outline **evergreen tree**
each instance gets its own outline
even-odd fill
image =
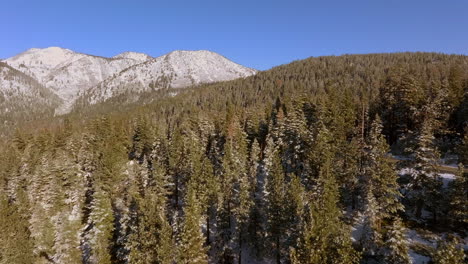
[[[362,234],[360,242],[365,256],[374,257],[377,255],[378,249],[381,243],[381,236],[380,231],[377,225],[378,219],[378,213],[377,204],[373,192],[372,185],[370,185],[367,192],[366,204],[364,208],[364,222]]]
[[[130,154],[132,158],[135,158],[141,160],[143,157],[143,155],[148,155],[151,150],[151,135],[150,131],[149,126],[146,120],[142,118],[139,118],[136,122],[134,130],[132,139],[133,143],[132,149]]]
[[[133,233],[130,238],[135,246],[131,252],[130,263],[153,263],[168,264],[173,263],[175,257],[173,253],[174,242],[172,239],[172,229],[167,219],[166,213],[167,193],[166,187],[167,181],[164,170],[159,167],[157,167],[154,173],[155,176],[154,183],[146,189],[144,197],[140,198],[139,205],[139,213],[137,230]]]
[[[409,131],[413,130],[415,126],[415,118],[424,98],[419,79],[407,70],[401,67],[391,68],[380,91],[381,97],[381,115],[384,119],[386,121],[384,125],[386,133],[389,137],[389,140],[391,144],[395,143],[399,138]]]
[[[285,233],[287,234],[284,248],[297,248],[297,240],[299,239],[302,226],[304,219],[304,207],[306,203],[306,194],[305,189],[299,177],[293,174],[290,178],[285,199],[285,209],[284,207],[286,217],[285,222]]]
[[[216,208],[220,194],[220,184],[214,174],[214,169],[210,160],[203,154],[198,155],[194,155],[193,167],[193,174],[191,178],[191,183],[197,194],[199,198],[202,212],[204,217],[206,217],[206,241],[208,245],[211,243],[211,236],[212,231],[211,226],[214,219],[214,211]]]
[[[330,132],[323,122],[319,120],[316,125],[314,133],[314,142],[309,152],[308,159],[311,170],[311,175],[306,179],[305,184],[308,189],[311,189],[319,175],[324,163],[327,161],[331,162],[331,161],[335,155],[335,147],[331,144],[332,136]]]
[[[292,102],[289,106],[289,110],[284,122],[283,128],[278,129],[284,129],[282,141],[285,143],[282,152],[282,156],[283,164],[286,164],[286,173],[294,173],[302,178],[306,171],[307,167],[306,160],[306,150],[310,147],[311,143],[310,141],[311,137],[304,114],[302,110],[303,102],[299,101],[300,102]]]
[[[194,189],[189,187],[186,200],[186,204],[184,208],[184,221],[182,231],[180,235],[180,240],[178,256],[178,263],[189,264],[208,263],[207,249],[204,245],[204,238],[200,227],[201,217],[201,208],[197,199]]]
[[[449,85],[448,94],[448,98],[451,106],[454,107],[458,106],[463,98],[464,92],[464,82],[463,69],[458,65],[453,65],[450,69],[450,70],[448,78]]]
[[[53,247],[54,245],[55,235],[56,231],[50,215],[53,214],[42,207],[39,207],[34,213],[34,217],[37,219],[38,223],[34,225],[40,232],[34,233],[34,247],[40,249],[39,252],[40,258],[44,258],[48,260],[53,258],[55,251]]]
[[[244,239],[243,234],[247,228],[248,215],[252,204],[250,196],[252,192],[248,174],[248,159],[247,136],[240,126],[240,123],[237,117],[228,112],[225,131],[224,155],[222,160],[223,170],[221,187],[223,191],[221,198],[218,219],[218,228],[220,231],[220,244],[223,248],[223,258],[228,259],[235,257],[231,254],[235,249],[238,253],[238,259],[241,259],[242,243]],[[236,225],[232,226],[232,218],[236,220]],[[234,248],[233,241],[237,241],[236,249]]]
[[[468,64],[468,57],[430,53],[402,53],[312,58],[262,72],[252,77],[204,85],[174,94],[171,88],[142,94],[131,106],[126,104],[135,94],[126,93],[103,103],[74,111],[67,116],[42,119],[41,113],[17,117],[14,107],[0,114],[0,226],[0,263],[156,263],[201,262],[225,263],[242,262],[249,256],[256,256],[255,262],[267,262],[276,257],[283,263],[353,263],[357,257],[351,245],[348,226],[344,224],[359,209],[364,215],[364,235],[360,241],[365,249],[363,262],[409,263],[408,246],[401,223],[392,222],[401,208],[397,179],[408,188],[403,188],[408,223],[431,229],[436,227],[412,216],[413,211],[422,216],[428,211],[436,218],[443,215],[451,225],[441,221],[447,234],[464,231],[466,223],[466,175],[461,168],[448,188],[442,188],[437,176],[437,149],[446,153],[457,152],[460,162],[467,164],[467,134],[462,132],[468,117],[467,75],[463,66]],[[389,148],[382,133],[396,152],[412,146],[409,166],[404,166],[414,177],[398,177],[386,154]],[[151,83],[152,90],[168,85],[171,75]],[[383,127],[378,118],[369,126],[368,109],[370,116],[381,114]],[[440,242],[440,256],[451,256],[444,247]],[[290,260],[285,254],[291,249]]]
[[[409,248],[408,243],[405,237],[405,229],[402,224],[400,218],[395,218],[392,223],[385,237],[384,245],[383,249],[383,254],[385,258],[386,263],[391,264],[410,264],[411,262],[409,255]]]
[[[437,165],[439,154],[434,145],[434,139],[433,132],[430,120],[424,121],[420,132],[416,137],[415,145],[412,150],[413,159],[410,163],[410,168],[412,168],[410,185],[412,201],[414,199],[415,207],[415,214],[417,218],[421,217],[422,209],[425,207],[432,211],[434,223],[437,219],[437,215],[440,208],[441,195],[440,191],[442,184],[441,180],[439,179]]]
[[[169,172],[171,176],[170,179],[170,183],[172,187],[170,191],[171,215],[171,220],[170,220],[173,225],[173,229],[177,232],[177,215],[179,214],[182,201],[184,186],[190,174],[190,162],[188,141],[185,132],[180,128],[175,131],[173,131],[170,139],[168,163]]]
[[[287,188],[285,180],[285,174],[278,151],[272,152],[271,163],[268,167],[268,171],[266,189],[267,193],[266,197],[267,201],[267,228],[270,242],[275,248],[274,252],[276,261],[276,263],[280,264],[283,256],[283,243],[285,231],[286,219],[286,214],[285,210],[286,206]]]
[[[318,191],[313,200],[316,201],[310,204],[309,218],[304,227],[297,250],[292,250],[291,260],[295,263],[308,263],[312,264],[319,263],[359,263],[360,257],[359,253],[352,247],[349,228],[341,221],[341,211],[338,205],[338,189],[334,175],[332,174],[330,160],[326,159],[320,172]]]
[[[251,209],[249,220],[249,240],[251,241],[252,249],[258,258],[262,255],[264,247],[265,227],[266,218],[264,192],[265,194],[265,166],[264,161],[260,158],[261,152],[259,144],[257,140],[255,140],[252,146],[250,157],[250,171],[254,187],[253,202],[254,203]],[[271,139],[266,150],[268,151],[271,149],[269,144],[273,144]],[[271,153],[266,152],[264,156],[267,157],[271,157]]]
[[[461,226],[468,224],[468,173],[464,171],[464,166],[460,163],[458,167],[458,172],[454,181],[449,188],[450,192],[449,215],[449,219],[451,219],[453,224],[458,224]]]
[[[459,155],[459,159],[462,164],[468,164],[468,126],[467,126],[464,131],[464,135],[462,140],[462,144],[460,146],[458,150]],[[468,94],[467,92],[467,96],[468,98]]]
[[[75,219],[66,221],[63,222],[65,223],[61,223],[60,228],[56,233],[56,238],[54,246],[54,250],[56,253],[54,259],[57,259],[57,262],[62,263],[82,263],[82,253],[79,246],[79,241],[77,237],[80,231],[81,226],[79,219]],[[62,219],[66,219],[71,215],[65,211],[59,215]]]
[[[261,151],[259,143],[257,139],[254,139],[250,150],[248,163],[249,161],[248,168],[249,168],[248,173],[248,178],[253,189],[252,192],[256,192],[254,190],[257,185],[257,180],[259,172],[260,160]]]
[[[0,263],[4,264],[15,263],[24,264],[31,263],[35,263],[33,253],[34,245],[31,239],[28,221],[28,217],[25,213],[27,209],[27,204],[20,204],[19,201],[11,201],[2,193],[0,193],[0,211],[2,216],[0,218],[0,230],[2,230],[0,234]]]
[[[346,140],[341,140],[338,145],[336,154],[338,158],[337,165],[335,169],[337,174],[337,181],[340,187],[340,191],[343,202],[346,207],[350,206],[352,210],[356,209],[358,200],[359,192],[359,181],[361,158],[361,149],[358,141],[354,136],[350,141]]]
[[[454,238],[452,241],[444,242],[441,241],[438,245],[437,249],[432,257],[432,260],[434,264],[461,264],[466,263],[465,261],[467,260],[463,249],[456,244],[458,244]]]
[[[382,129],[383,127],[379,116],[377,116],[372,124],[369,136],[368,150],[366,154],[367,171],[369,180],[368,184],[373,189],[372,192],[375,196],[377,207],[377,217],[376,221],[377,227],[380,227],[380,223],[384,218],[388,218],[394,215],[399,211],[404,209],[400,202],[401,194],[399,190],[399,186],[397,182],[398,176],[393,166],[387,157],[387,155],[389,148],[382,133]]]
[[[86,229],[90,228],[89,232],[85,234],[85,239],[89,244],[90,255],[84,255],[83,261],[89,261],[106,264],[107,263],[112,263],[110,251],[112,246],[112,233],[114,229],[114,221],[112,208],[110,198],[106,192],[99,188],[95,190],[91,212]],[[82,250],[86,252],[88,250],[86,246],[82,244],[83,249]]]

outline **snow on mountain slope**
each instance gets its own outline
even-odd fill
[[[4,60],[7,64],[33,77],[40,82],[46,76],[54,69],[70,63],[81,58],[86,55],[77,53],[70,50],[57,47],[48,47],[50,48],[41,49],[33,48],[26,51],[8,59]]]
[[[55,93],[42,85],[33,78],[13,68],[5,63],[0,62],[0,117],[4,117],[7,113],[12,121],[16,117],[23,115],[26,111],[33,110],[41,112],[52,110],[62,102]]]
[[[110,58],[88,55],[57,47],[51,47],[43,49],[33,48],[15,56],[1,61],[30,77],[45,89],[58,97],[61,103],[55,110],[55,114],[63,114],[69,112],[79,97],[85,98],[84,102],[92,104],[103,101],[126,92],[136,92],[154,90],[166,87],[179,88],[204,83],[230,80],[255,74],[256,70],[244,67],[231,61],[216,53],[208,51],[175,51],[157,58],[142,53],[132,52],[125,52]],[[30,87],[26,85],[19,85],[18,90],[26,92]],[[11,84],[2,84],[0,90],[6,90]]]
[[[112,57],[113,58],[121,58],[132,59],[143,62],[148,60],[152,59],[152,57],[148,55],[143,53],[133,52],[125,52]]]
[[[198,51],[176,51],[131,67],[121,72],[116,76],[108,79],[88,91],[84,95],[90,104],[96,103],[126,92],[139,92],[159,89],[168,87],[175,88],[180,88],[198,84],[229,80],[246,77],[256,74],[256,70],[245,67],[235,63],[216,53],[204,50]]]
[[[77,97],[78,93],[96,85],[104,80],[128,67],[141,63],[151,58],[147,54],[129,52],[120,54],[113,58],[107,58],[78,53],[74,52],[70,50],[56,47],[41,49],[32,49],[8,59],[4,60],[4,62],[26,74],[30,75],[46,87],[52,90],[61,98],[63,102],[57,109],[56,113],[61,114],[69,112],[72,105]]]
[[[64,104],[57,109],[58,114],[69,112],[70,108],[73,104],[79,93],[84,91],[91,87],[95,86],[99,83],[129,67],[143,62],[143,59],[123,58],[106,58],[87,55],[77,60],[72,62],[59,68],[57,68],[50,72],[43,80],[45,86],[54,90],[58,96],[64,100]]]

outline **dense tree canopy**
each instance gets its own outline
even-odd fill
[[[379,260],[388,263],[408,263],[408,245],[404,240],[405,225],[416,225],[435,230],[443,222],[444,231],[466,233],[466,172],[462,164],[450,194],[438,178],[437,164],[440,154],[458,154],[460,163],[466,161],[468,97],[468,57],[427,53],[399,53],[310,58],[274,68],[245,79],[209,84],[177,91],[169,88],[142,95],[136,103],[126,102],[125,95],[94,106],[78,106],[68,116],[44,117],[43,121],[23,122],[16,131],[2,130],[0,161],[0,224],[0,263],[10,263],[13,257],[21,263],[179,263],[242,263],[249,259],[287,263],[362,263]],[[401,178],[388,157],[390,151],[410,158],[404,165],[412,172]],[[363,237],[353,242],[350,231],[356,215],[363,216]],[[464,257],[456,244],[440,245],[439,252],[452,251],[457,260]],[[434,258],[445,264],[441,252]]]

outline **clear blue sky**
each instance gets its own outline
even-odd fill
[[[217,52],[238,63],[261,70],[311,56],[404,51],[432,51],[448,53],[468,54],[468,0],[343,0],[313,1],[286,0],[280,1],[248,0],[196,0],[188,1],[172,0],[164,1],[150,0],[146,1],[138,0],[74,0],[0,0],[0,58],[7,58],[33,47],[42,48],[52,46],[60,46],[80,52],[104,56],[112,56],[124,51],[137,51],[156,56],[178,49],[192,50],[205,49]]]

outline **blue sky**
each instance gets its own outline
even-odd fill
[[[112,56],[124,51],[137,51],[158,56],[177,49],[192,50],[205,49],[217,52],[238,63],[261,70],[311,56],[404,51],[431,51],[447,53],[468,54],[468,0],[346,0],[310,1],[288,0],[281,1],[247,0],[224,1],[202,0],[185,1],[175,0],[164,1],[120,0],[30,0],[0,0],[0,58],[7,58],[33,47],[42,48],[52,46],[58,46],[93,55]]]

